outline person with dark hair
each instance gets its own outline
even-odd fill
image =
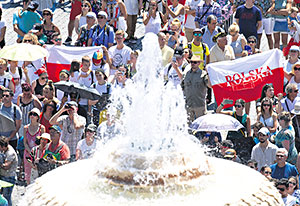
[[[220,26],[223,22],[221,22],[222,18],[221,17],[221,9],[222,9],[218,3],[214,1],[210,0],[206,0],[204,1],[200,1],[198,5],[197,6],[195,16],[195,22],[196,28],[201,28],[207,24],[207,17],[210,15],[214,15],[217,17],[217,21]]]
[[[5,39],[6,29],[6,25],[5,21],[2,20],[2,13],[3,15],[2,11],[3,13],[1,6],[0,8],[0,48],[3,48],[5,45]]]
[[[99,143],[99,139],[95,138],[96,136],[97,126],[93,124],[89,124],[85,132],[85,138],[79,141],[76,148],[76,160],[85,159],[91,158],[92,156],[95,152]]]
[[[272,170],[269,166],[265,165],[266,166],[262,166],[260,170],[260,173],[265,176],[268,180],[271,180],[272,179],[271,174],[272,174]]]
[[[277,116],[276,112],[273,111],[273,102],[271,98],[265,97],[261,102],[261,111],[257,116],[257,121],[259,121],[263,123],[265,127],[267,127],[272,135],[274,135],[277,133],[278,125]]]
[[[279,100],[278,99],[274,94],[274,89],[273,84],[265,84],[262,89],[261,96],[256,102],[256,111],[258,115],[261,111],[261,104],[262,100],[266,97],[271,99],[272,101],[272,109],[277,111],[277,108],[275,108],[278,104]]]
[[[292,164],[296,164],[297,156],[297,150],[295,146],[295,133],[291,131],[289,127],[290,127],[292,123],[291,121],[291,117],[290,113],[286,112],[283,112],[279,114],[278,119],[280,125],[282,129],[279,132],[276,136],[274,140],[275,140],[275,144],[280,148],[285,148],[288,152],[288,156],[287,161]]]
[[[54,84],[52,80],[49,80],[43,89],[43,94],[44,98],[42,103],[43,103],[47,100],[54,100],[58,106],[59,107],[61,102],[57,97],[56,99],[55,92],[55,88]]]
[[[37,97],[41,102],[44,98],[43,93],[43,89],[46,85],[48,81],[48,75],[47,70],[43,67],[34,72],[40,77],[38,79],[33,81],[32,84],[32,90],[33,92]]]
[[[11,146],[15,149],[16,149],[19,135],[18,133],[21,126],[21,123],[22,113],[19,107],[19,106],[16,105],[12,103],[12,99],[14,94],[12,90],[6,89],[3,91],[2,97],[3,96],[2,100],[3,104],[1,106],[0,104],[0,109],[1,113],[12,119],[15,123],[15,129],[11,131],[5,132],[0,132],[0,136],[2,136],[6,137],[6,141],[10,143]]]
[[[252,159],[251,159],[247,161],[247,166],[257,171],[258,171],[258,162],[256,160]]]
[[[30,33],[35,34],[37,36],[39,45],[43,46],[48,40],[46,35],[45,35],[43,30],[44,30],[43,26],[41,25],[43,24],[37,23],[35,24],[34,24],[32,28],[29,32]]]
[[[88,12],[86,15],[86,24],[82,25],[79,29],[78,37],[75,43],[75,46],[80,46],[84,47],[88,46],[88,41],[91,29],[94,26],[97,19],[97,18],[94,12]]]
[[[270,136],[270,132],[267,127],[262,127],[258,132],[258,138],[260,143],[255,145],[252,149],[251,155],[251,159],[255,160],[258,164],[258,170],[260,170],[262,166],[267,165],[269,166],[275,162],[276,158],[276,153],[278,149],[278,147],[270,142],[269,140]]]
[[[236,111],[222,111],[223,107],[227,104],[227,102],[225,98],[215,111],[218,113],[229,115],[233,117],[239,121],[244,127],[245,128],[240,129],[237,131],[229,131],[227,137],[227,139],[232,141],[234,145],[235,150],[236,150],[238,155],[240,156],[243,161],[246,161],[250,159],[251,150],[252,148],[255,144],[253,141],[251,133],[251,123],[249,115],[247,115],[244,111],[245,105],[245,101],[242,99],[237,99],[234,104],[235,110]]]
[[[253,36],[249,36],[247,40],[247,42],[251,49],[250,52],[248,49],[248,55],[257,54],[257,53],[261,53],[261,49],[260,51],[257,47],[257,39],[256,37],[252,35]]]
[[[189,48],[185,48],[184,50],[184,54],[183,55],[185,56],[183,56],[185,60],[189,63],[190,63],[190,59],[191,59],[193,54],[191,49]]]
[[[7,139],[6,137],[2,136],[0,136],[0,151],[3,155],[3,159],[0,163],[0,180],[8,182],[14,185],[10,186],[2,188],[2,192],[3,196],[7,199],[8,203],[8,206],[12,206],[11,194],[12,194],[14,186],[16,182],[16,173],[18,162],[17,154],[12,146],[8,144]]]
[[[0,58],[0,85],[5,86],[3,87],[8,88],[12,90],[13,92],[14,90],[14,85],[12,80],[12,76],[7,71],[7,61],[4,59]]]
[[[40,123],[45,126],[46,130],[46,133],[49,133],[49,127],[51,127],[52,126],[49,121],[52,117],[57,111],[57,105],[55,101],[53,100],[47,100],[46,102],[45,100],[42,110]]]
[[[42,26],[43,30],[43,34],[47,37],[47,41],[44,43],[49,44],[53,44],[52,39],[53,41],[53,37],[52,35],[57,32],[58,33],[60,33],[60,31],[58,27],[53,23],[53,13],[50,9],[46,8],[47,9],[44,9],[42,13],[44,21],[43,22]]]
[[[79,81],[78,80],[78,76],[81,64],[80,61],[76,60],[73,60],[71,63],[69,73],[70,71],[70,81],[75,82]]]
[[[278,190],[281,195],[283,201],[286,206],[292,206],[297,205],[297,202],[295,197],[291,196],[288,192],[289,184],[288,179],[284,178],[283,178],[279,180],[275,183],[275,186]]]
[[[296,197],[298,204],[300,201],[300,195],[299,182],[299,178],[295,176],[290,176],[292,177],[289,177],[288,181],[289,185],[288,190],[288,194],[294,196],[292,197]]]
[[[264,128],[264,124],[261,122],[256,122],[252,125],[253,131],[253,139],[256,144],[260,143],[259,142],[258,136],[259,138],[258,132],[263,126]]]
[[[288,84],[285,89],[286,95],[286,97],[283,97],[283,94],[278,94],[279,100],[277,112],[280,113],[283,111],[290,112],[294,109],[295,105],[295,104],[300,102],[300,97],[298,97],[299,89],[298,91],[297,84],[294,83]]]
[[[90,2],[86,0],[84,0],[83,2],[82,0],[81,13],[75,17],[74,26],[75,31],[77,35],[79,34],[80,30],[81,27],[87,23],[87,16],[88,12],[92,12],[92,8]]]
[[[164,16],[161,12],[158,11],[158,4],[156,0],[151,0],[149,3],[149,7],[148,12],[144,12],[143,17],[143,22],[145,26],[145,34],[149,32],[151,32],[157,34],[158,34],[161,29],[164,28],[164,22],[166,22],[166,20]]]
[[[61,46],[62,45],[62,41],[61,34],[57,32],[54,32],[51,36],[50,41],[51,39],[52,44],[54,44],[56,46]]]

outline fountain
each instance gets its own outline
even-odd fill
[[[242,165],[230,161],[204,156],[204,150],[196,139],[188,134],[186,121],[187,117],[185,110],[183,94],[180,88],[175,88],[170,85],[164,87],[162,74],[160,52],[156,35],[147,33],[143,41],[143,51],[138,59],[137,73],[132,81],[127,81],[125,89],[115,89],[111,97],[112,102],[109,108],[109,112],[113,118],[118,116],[121,121],[120,134],[110,140],[104,145],[97,148],[97,152],[92,159],[84,160],[69,164],[58,168],[37,179],[35,183],[29,186],[20,205],[38,206],[45,205],[68,205],[72,206],[93,205],[190,205],[275,205],[283,205],[280,195],[270,182],[257,172]]]

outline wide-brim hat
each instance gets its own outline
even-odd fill
[[[293,114],[300,115],[300,102],[296,102],[294,106],[294,109],[290,112]]]
[[[51,139],[51,138],[49,133],[44,133],[39,136],[36,137],[39,139],[45,139],[49,140],[50,143]]]
[[[203,60],[201,60],[200,56],[196,55],[193,55],[190,60],[190,61],[194,61],[203,62]]]

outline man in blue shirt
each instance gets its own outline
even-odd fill
[[[287,162],[286,162],[288,155],[288,153],[286,149],[284,148],[279,148],[276,154],[276,163],[270,166],[272,170],[271,178],[277,179],[288,178],[292,176],[298,176],[299,174],[296,167],[293,165]]]
[[[214,15],[209,15],[207,18],[207,25],[201,28],[201,31],[203,35],[202,40],[202,41],[208,45],[209,49],[211,49],[216,43],[217,42],[213,42],[212,38],[217,34],[225,31],[221,28],[222,27],[217,26],[217,17]]]
[[[262,26],[262,15],[260,10],[255,6],[254,5],[254,0],[246,0],[245,4],[238,7],[236,11],[235,17],[236,21],[240,28],[240,33],[243,34],[248,40],[248,37],[254,35],[257,39],[258,37],[257,33],[258,29]]]
[[[112,46],[113,46],[115,36],[114,33],[113,28],[108,25],[107,24],[107,20],[108,16],[106,12],[104,11],[100,11],[97,16],[98,24],[93,27],[92,28],[90,32],[88,43],[88,46],[98,46],[103,45],[107,48],[109,48]]]

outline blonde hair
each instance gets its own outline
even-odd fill
[[[125,32],[122,30],[118,30],[117,32],[116,30],[115,36],[118,35],[122,35],[124,37],[125,36]]]
[[[228,30],[230,32],[239,32],[240,30],[240,29],[237,23],[235,22],[231,24]]]
[[[91,60],[91,58],[90,57],[86,55],[87,56],[83,56],[82,59],[82,63],[83,61],[90,62]]]
[[[179,29],[181,27],[181,23],[179,19],[176,18],[172,20],[171,25],[172,27],[173,25],[178,27]]]
[[[6,60],[1,58],[0,61],[0,65],[5,65],[3,66],[7,67],[7,61]]]
[[[28,33],[24,35],[22,42],[24,43],[25,38],[27,40],[31,40],[34,45],[38,45],[39,44],[38,39],[38,38],[35,34],[29,33]]]

